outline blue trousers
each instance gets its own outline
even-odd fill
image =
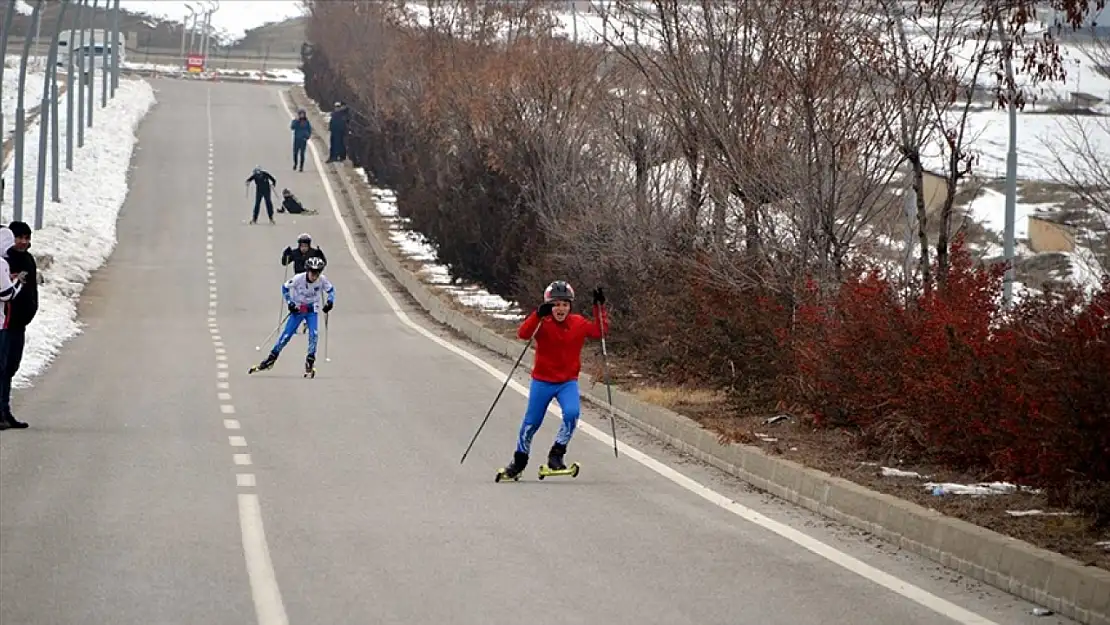
[[[561,383],[551,383],[532,379],[530,386],[527,408],[520,428],[516,451],[528,454],[530,450],[532,439],[542,424],[549,404],[553,399],[557,400],[563,415],[563,422],[556,436],[555,442],[565,446],[569,443],[577,425],[580,414],[580,398],[578,380],[573,380]]]
[[[284,329],[272,348],[273,354],[280,354],[297,330],[300,324],[304,322],[308,330],[308,355],[315,356],[317,348],[318,332],[318,313],[313,310],[305,313],[298,312],[288,314]]]

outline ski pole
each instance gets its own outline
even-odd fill
[[[280,329],[288,317],[290,313],[286,313],[285,316],[280,319],[278,323],[274,328],[267,336],[264,342],[268,342],[273,335]],[[256,351],[260,351],[260,344],[255,347]]]
[[[330,358],[328,355],[328,338],[329,334],[328,327],[328,321],[330,312],[324,312],[325,320],[325,328],[324,337],[325,341],[324,352],[326,362],[330,362]]]
[[[283,313],[285,308],[284,301],[284,297],[281,297],[280,300],[281,305],[279,308],[279,319],[281,319]],[[283,282],[288,281],[288,276],[290,265],[286,264],[284,270],[284,277]]]
[[[543,322],[542,317],[540,322],[517,359],[494,400],[460,460],[460,464],[462,464],[491,415],[494,408],[499,400],[517,368],[530,347]]]
[[[607,321],[603,304],[600,310],[602,318],[600,323],[602,336],[601,341],[603,356],[603,366],[609,406],[610,406],[610,419],[612,431],[614,456],[619,458],[618,451],[615,421],[615,410],[612,398],[612,394],[609,373],[605,335],[605,330],[607,325]]]

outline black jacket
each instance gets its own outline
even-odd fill
[[[7,254],[10,271],[14,273],[27,272],[26,280],[21,290],[11,302],[11,307],[8,313],[9,317],[8,326],[12,328],[25,328],[34,319],[39,306],[37,265],[33,255],[26,251],[21,251],[11,248]]]
[[[276,185],[277,181],[269,172],[261,171],[257,174],[253,174],[245,180],[248,185],[253,181],[256,186],[256,194],[264,196],[270,194],[271,190],[271,185]]]
[[[316,247],[311,247],[307,253],[302,253],[299,247],[286,247],[282,254],[281,263],[283,266],[288,265],[291,260],[294,264],[294,273],[305,273],[305,261],[309,258],[315,256],[320,258],[326,263],[326,257],[320,248]]]

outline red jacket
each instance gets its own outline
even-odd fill
[[[536,351],[532,374],[532,378],[540,381],[559,383],[577,379],[581,368],[580,354],[586,338],[598,339],[602,338],[602,332],[608,333],[608,320],[603,308],[595,304],[593,308],[594,319],[590,320],[581,314],[571,313],[560,323],[550,316],[544,319],[535,337]],[[532,312],[522,323],[518,329],[518,338],[526,340],[531,337],[540,321],[536,312]]]

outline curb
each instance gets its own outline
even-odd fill
[[[777,497],[839,522],[870,533],[903,549],[1087,625],[1110,625],[1110,571],[1083,565],[1079,561],[859,485],[788,460],[770,456],[758,448],[740,444],[721,445],[716,434],[692,420],[662,407],[648,404],[623,391],[612,388],[613,405],[622,420],[673,447]],[[388,239],[366,215],[351,184],[353,176],[345,167],[334,172],[341,193],[365,232],[372,250],[386,270],[437,321],[452,328],[479,344],[514,361],[522,347],[451,307],[399,261],[382,242]],[[608,401],[604,387],[592,387],[590,375],[583,373],[582,397],[607,409]],[[287,90],[293,103],[317,117],[301,87]],[[314,134],[313,140],[323,144],[323,139]]]

